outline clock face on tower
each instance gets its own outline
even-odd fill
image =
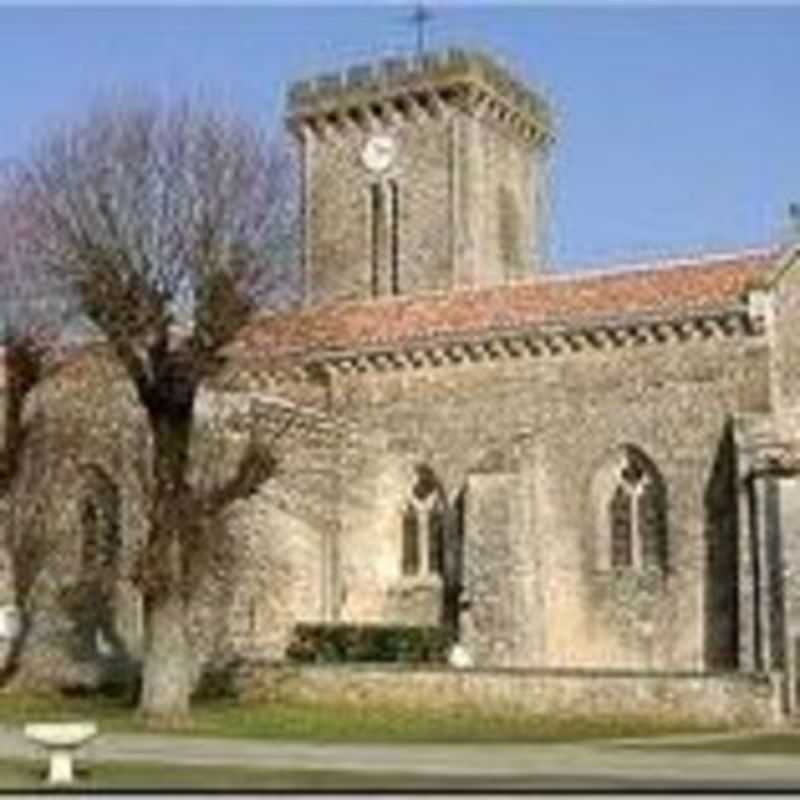
[[[378,172],[385,170],[390,166],[394,159],[396,148],[394,139],[387,135],[377,135],[370,138],[366,143],[362,151],[362,161],[365,167],[371,171]]]

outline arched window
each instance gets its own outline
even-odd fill
[[[663,569],[667,568],[667,500],[665,483],[652,461],[638,448],[626,445],[617,452],[605,469],[606,473],[602,481],[604,491],[598,499],[602,506],[600,535],[607,540],[606,565],[613,569],[657,567]]]
[[[446,512],[444,496],[441,486],[432,469],[426,465],[417,465],[416,470],[416,481],[410,493],[403,515],[402,571],[405,576],[423,576],[443,573],[444,545]]]

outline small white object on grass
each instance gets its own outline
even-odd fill
[[[73,758],[77,750],[96,736],[98,732],[96,722],[49,722],[47,723],[32,723],[26,724],[24,731],[27,738],[46,749],[50,757],[48,781],[52,784],[70,784],[73,779]]]
[[[472,657],[466,648],[461,643],[457,643],[450,649],[449,660],[449,664],[453,667],[460,669],[470,668],[474,666],[474,662]]]

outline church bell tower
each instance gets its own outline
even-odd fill
[[[306,303],[313,304],[414,294],[460,287],[494,285],[533,275],[538,270],[536,233],[541,213],[537,188],[545,158],[554,139],[552,117],[546,102],[485,55],[450,49],[441,53],[387,60],[295,83],[289,91],[287,123],[300,145],[302,169],[304,263]]]

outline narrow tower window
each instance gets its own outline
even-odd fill
[[[389,182],[390,205],[390,277],[391,293],[397,296],[400,292],[399,257],[399,189],[396,181],[393,180]]]
[[[370,236],[371,258],[371,292],[373,297],[378,297],[381,292],[381,255],[383,248],[383,210],[384,202],[381,184],[375,183],[370,186]]]

